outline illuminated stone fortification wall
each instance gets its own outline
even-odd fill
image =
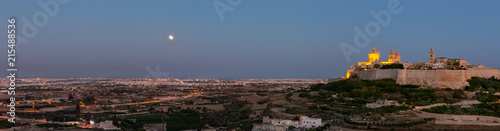
[[[468,85],[467,79],[469,79],[474,76],[489,78],[489,77],[494,76],[500,79],[500,69],[486,68],[476,68],[478,69],[458,70],[414,70],[392,69],[383,69],[362,71],[358,72],[357,75],[359,79],[370,80],[378,79],[389,78],[396,80],[400,84],[409,84],[420,85],[428,87],[448,88],[457,89],[462,89]]]

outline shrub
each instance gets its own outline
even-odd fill
[[[393,63],[393,64],[388,65],[384,65],[380,68],[383,69],[404,69],[404,66],[401,64],[397,63]]]

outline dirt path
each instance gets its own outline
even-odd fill
[[[461,101],[456,103],[451,104],[452,105],[459,105],[463,107],[469,107],[474,104],[479,104],[481,103],[477,100],[463,100],[465,101]],[[425,106],[416,106],[415,110],[416,109],[420,110],[425,109],[429,109],[433,107],[446,105],[450,105],[450,104],[442,103],[435,103],[437,104],[433,104]]]

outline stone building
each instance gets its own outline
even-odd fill
[[[457,68],[462,69],[467,68],[469,65],[465,59],[455,59],[443,57],[435,58],[435,54],[433,48],[431,48],[429,54],[429,63],[432,63],[432,69],[443,69],[449,67]]]
[[[477,65],[471,65],[464,59],[456,59],[443,57],[435,58],[435,53],[432,47],[429,53],[429,62],[414,63],[408,62],[402,63],[400,57],[398,50],[393,56],[392,51],[389,55],[389,61],[380,62],[380,53],[374,49],[369,54],[369,62],[358,62],[358,65],[352,65],[350,69],[347,71],[346,78],[354,77],[360,79],[367,80],[371,80],[388,78],[396,80],[397,83],[402,84],[408,84],[421,85],[427,87],[449,88],[458,89],[462,88],[468,85],[467,80],[473,77],[481,77],[488,78],[493,77],[500,78],[500,69],[494,68],[489,68],[485,67],[481,64]],[[390,69],[373,68],[375,64],[393,64],[398,63],[402,65],[401,67]]]
[[[386,99],[384,100],[377,100],[376,102],[370,103],[368,103],[364,106],[370,108],[376,108],[384,106],[389,106],[393,105],[397,106],[401,105],[397,102],[399,101],[388,100]]]
[[[307,116],[301,116],[300,119],[300,127],[303,128],[313,128],[320,127],[322,125],[321,118],[311,118]]]
[[[394,54],[392,47],[389,54],[388,61],[381,61],[380,58],[380,52],[377,51],[375,47],[373,47],[373,49],[368,55],[368,61],[364,62],[358,62],[358,64],[356,67],[355,65],[351,66],[351,70],[364,69],[379,68],[383,65],[395,63],[400,63],[401,59],[398,48]],[[347,73],[346,77],[349,78],[353,72],[354,71],[347,71]]]
[[[252,130],[255,131],[286,131],[291,126],[295,127],[299,127],[299,121],[294,121],[286,119],[273,119],[268,117],[270,116],[264,116],[262,122],[262,124],[253,124],[254,126]]]
[[[358,62],[358,66],[364,66],[362,65],[370,66],[370,65],[372,66],[376,64],[390,64],[394,63],[399,62],[401,61],[400,56],[398,48],[395,54],[394,53],[392,47],[391,50],[389,54],[388,61],[380,61],[380,52],[377,51],[375,47],[373,47],[373,49],[370,53],[369,51],[368,58],[369,58],[367,62]]]

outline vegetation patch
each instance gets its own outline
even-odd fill
[[[459,106],[445,106],[447,105],[433,107],[429,109],[424,109],[423,111],[435,113],[446,114],[465,115],[478,115],[491,116],[500,117],[500,103],[496,103],[494,104],[476,104],[472,106],[474,108],[462,108]]]
[[[71,127],[75,125],[65,125],[52,123],[48,123],[46,124],[38,124],[35,126],[41,127],[50,128],[53,127],[51,128],[64,127]]]

